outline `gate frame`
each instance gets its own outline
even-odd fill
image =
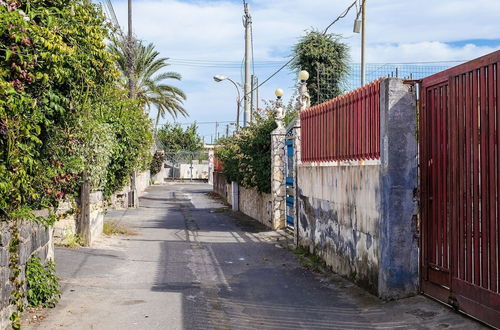
[[[465,123],[468,107],[464,105],[465,110],[462,116],[459,111],[454,112],[456,93],[455,79],[462,75],[496,65],[496,90],[482,82],[482,90],[489,88],[489,92],[497,95],[489,104],[481,102],[481,109],[486,106],[489,110],[492,105],[497,108],[496,115],[500,116],[500,71],[500,50],[474,60],[427,77],[420,81],[419,147],[420,151],[419,161],[420,173],[420,209],[421,213],[420,222],[421,237],[420,242],[420,281],[422,293],[432,297],[493,326],[500,327],[500,293],[482,287],[462,279],[459,275],[455,276],[457,269],[456,261],[461,250],[457,245],[461,234],[457,228],[461,223],[455,212],[459,201],[456,197],[462,199],[464,191],[458,191],[444,200],[445,209],[438,214],[428,216],[427,208],[430,204],[431,196],[429,196],[430,186],[425,185],[424,180],[431,181],[436,178],[428,176],[426,163],[431,159],[432,150],[427,150],[430,145],[437,141],[430,141],[427,136],[430,132],[431,137],[436,138],[430,131],[433,127],[425,120],[436,120],[435,113],[424,117],[424,112],[429,110],[430,106],[427,102],[427,90],[440,85],[447,86],[446,109],[446,116],[452,115],[441,122],[447,131],[439,134],[450,141],[444,145],[451,150],[438,153],[444,156],[439,162],[446,172],[452,171],[450,175],[461,175],[466,169],[456,166],[450,166],[448,157],[452,151],[450,145],[458,143],[459,148],[463,143],[464,135],[449,127],[450,120],[460,122],[459,116]],[[437,228],[428,222],[443,216],[448,223],[446,227],[449,251],[448,273],[441,270],[434,270],[428,259],[429,246],[438,241],[432,241],[434,234],[429,231]],[[454,191],[449,191],[448,175],[444,185],[446,193]],[[496,135],[493,139],[498,139],[500,126],[497,125]],[[460,81],[459,87],[466,90],[467,86],[462,86]],[[497,140],[497,151],[500,152],[500,147]],[[494,73],[493,69],[489,69],[488,74]],[[477,89],[471,81],[473,91]],[[433,166],[439,161],[433,159]],[[497,188],[500,194],[500,186],[497,182]],[[481,224],[481,234],[485,228]],[[485,130],[490,130],[491,126],[487,126]],[[486,195],[490,196],[490,191],[486,191]],[[438,192],[434,192],[433,197],[437,196]],[[499,214],[496,217],[497,227]],[[478,166],[482,167],[480,159]],[[500,209],[499,205],[495,204],[496,208]],[[467,220],[468,215],[462,217]],[[480,97],[485,98],[486,93]],[[439,170],[433,170],[434,174]],[[485,140],[488,144],[492,142]],[[487,243],[492,243],[490,239]],[[498,262],[498,253],[496,257]],[[474,118],[473,114],[469,115]]]

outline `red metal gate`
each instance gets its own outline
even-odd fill
[[[423,292],[451,305],[496,327],[500,327],[499,261],[500,213],[500,73],[499,69],[500,55],[499,51],[423,79],[421,86],[420,137],[421,201],[421,231],[422,235],[421,254],[421,285]]]

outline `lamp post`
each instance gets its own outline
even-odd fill
[[[361,86],[365,85],[365,42],[366,10],[366,0],[362,0],[361,9],[358,11],[353,30],[354,33],[361,33]],[[361,20],[359,17],[361,13]]]
[[[302,111],[310,107],[310,96],[308,92],[307,85],[307,81],[309,78],[309,74],[307,71],[303,70],[299,72],[298,77],[300,81],[299,86],[299,95],[297,98],[297,102],[299,110]]]
[[[235,87],[237,91],[237,107],[236,126],[236,131],[240,130],[239,129],[240,106],[241,95],[240,94],[240,89],[237,83],[230,78],[222,75],[217,75],[213,77],[214,81],[219,82],[226,80],[231,82]]]
[[[279,88],[275,90],[275,94],[277,98],[275,106],[277,127],[280,131],[284,129],[283,118],[284,120],[284,114],[282,101],[282,97],[284,93],[282,89]]]

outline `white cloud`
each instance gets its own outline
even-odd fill
[[[473,39],[499,39],[500,21],[497,16],[500,11],[500,0],[418,0],[367,0],[367,62],[408,62],[456,60],[471,59],[499,48],[470,44],[459,47],[449,46],[448,42]],[[242,4],[238,1],[225,1],[135,0],[134,5],[134,29],[138,37],[155,44],[163,56],[178,59],[224,61],[234,61],[237,65],[243,55]],[[253,19],[255,61],[284,60],[291,47],[306,29],[325,27],[350,4],[353,0],[250,0]],[[218,84],[212,81],[213,74],[225,74],[239,81],[241,76],[240,68],[228,68],[223,65],[216,67],[197,67],[174,64],[168,69],[180,72],[184,78],[179,85],[188,95],[186,106],[191,115],[187,121],[196,120],[200,121],[231,120],[235,117],[234,112],[235,94],[234,87],[225,82]],[[353,12],[333,26],[330,32],[342,34],[350,47],[353,62],[359,62],[359,51],[360,35],[351,33],[355,12]],[[286,69],[261,89],[260,94],[262,98],[273,98],[273,90],[278,87],[284,87],[288,96],[293,93],[294,78]],[[118,17],[123,24],[126,20],[126,1],[113,0]],[[257,68],[256,72],[261,81],[277,68],[277,63],[275,67]],[[206,127],[203,133],[209,135],[214,129]]]

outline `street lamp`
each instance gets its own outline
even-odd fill
[[[284,129],[283,119],[284,121],[284,112],[282,102],[282,96],[284,95],[284,91],[279,88],[275,90],[275,94],[277,98],[275,106],[276,118],[277,127],[280,131]]]
[[[226,80],[230,81],[236,88],[238,96],[237,97],[237,108],[236,127],[236,131],[240,130],[239,129],[239,125],[240,107],[240,101],[241,99],[240,92],[238,84],[231,79],[231,78],[221,75],[215,75],[213,78],[215,82],[220,82]]]
[[[361,7],[357,14],[356,21],[355,19],[353,31],[355,33],[361,33],[361,86],[363,86],[365,82],[365,38],[366,8],[366,0],[362,0]],[[359,17],[361,13],[361,21]]]
[[[299,85],[299,94],[297,98],[297,104],[299,111],[303,111],[308,108],[310,107],[310,96],[308,92],[307,83],[306,81],[309,79],[309,73],[305,70],[301,70],[298,75],[298,79],[300,80]]]

